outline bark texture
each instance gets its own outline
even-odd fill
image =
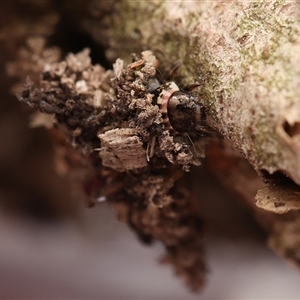
[[[269,246],[298,265],[298,243],[294,233],[299,231],[298,221],[300,172],[300,106],[299,97],[300,75],[300,2],[276,0],[263,2],[245,1],[158,1],[137,2],[123,1],[101,3],[92,0],[90,8],[92,14],[84,24],[98,42],[100,33],[104,38],[107,56],[113,59],[117,57],[128,58],[128,53],[137,52],[143,49],[152,49],[159,59],[161,69],[181,63],[177,80],[183,84],[199,82],[198,96],[208,109],[208,122],[237,150],[249,161],[249,165],[233,152],[229,154],[227,146],[223,147],[210,148],[209,168],[229,190],[236,194],[251,207],[259,222],[269,233]],[[265,184],[260,181],[251,170],[251,165],[262,178]],[[254,206],[254,196],[257,201],[257,206],[265,211]],[[285,214],[281,216],[272,213]]]
[[[143,1],[135,2],[129,1],[103,2],[93,1],[90,8],[94,18],[90,18],[85,24],[94,35],[104,34],[107,48],[107,55],[111,58],[120,57],[128,58],[128,53],[150,47],[158,57],[163,68],[181,62],[179,81],[186,83],[200,82],[199,97],[207,106],[210,125],[222,134],[224,138],[250,162],[258,173],[271,180],[271,184],[257,195],[258,205],[265,209],[279,213],[300,208],[295,186],[285,186],[279,197],[273,187],[274,183],[281,185],[282,181],[277,179],[277,175],[286,176],[298,185],[300,181],[300,108],[299,96],[300,76],[300,22],[299,3],[295,1],[277,1],[262,2],[242,1],[213,2],[209,1]],[[289,196],[290,191],[296,195],[292,200]],[[106,11],[106,18],[101,15],[101,11]]]

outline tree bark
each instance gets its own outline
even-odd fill
[[[216,129],[231,146],[242,154],[264,180],[265,185],[253,174],[253,170],[235,154],[228,154],[228,146],[212,148],[206,165],[224,185],[246,203],[254,212],[259,222],[269,233],[269,245],[277,252],[299,265],[298,254],[299,244],[294,233],[299,231],[299,217],[300,199],[299,195],[300,173],[300,106],[299,98],[300,74],[300,4],[296,1],[287,1],[276,0],[267,2],[241,1],[142,1],[92,2],[91,10],[93,18],[86,19],[85,26],[95,39],[107,48],[106,53],[111,60],[121,57],[128,60],[128,54],[150,48],[159,59],[162,70],[181,64],[177,77],[181,85],[199,82],[198,95],[207,108],[208,124]],[[256,192],[257,207],[253,204]],[[246,189],[237,183],[242,181]],[[228,170],[223,169],[227,162]]]
[[[281,195],[281,202],[272,186],[273,182],[282,185],[282,178],[289,177],[296,185],[300,184],[300,107],[298,87],[300,86],[300,19],[299,4],[295,1],[278,1],[265,2],[239,1],[216,2],[208,1],[128,1],[106,2],[92,1],[91,11],[94,18],[89,18],[85,25],[95,38],[105,42],[107,56],[112,59],[119,57],[129,60],[129,53],[152,49],[160,61],[162,69],[181,63],[178,79],[182,84],[199,83],[198,93],[201,100],[206,106],[208,113],[208,122],[236,149],[249,161],[257,172],[270,180],[272,184],[257,195],[258,204],[262,208],[280,213],[293,209],[300,209],[300,200],[290,199],[291,187],[283,184],[285,190]],[[284,208],[276,209],[282,204]],[[106,15],[100,13],[104,11]]]

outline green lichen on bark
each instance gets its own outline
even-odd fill
[[[264,91],[260,97],[262,105],[258,106],[258,101],[253,101],[253,108],[259,107],[253,117],[252,126],[256,125],[257,131],[257,135],[252,139],[255,156],[249,156],[249,158],[258,168],[263,167],[272,170],[274,166],[279,166],[284,158],[286,150],[282,146],[279,139],[276,138],[276,127],[281,126],[280,122],[283,122],[286,108],[295,104],[298,100],[296,87],[299,82],[299,70],[293,63],[292,59],[294,55],[294,51],[299,47],[299,42],[296,37],[299,31],[299,24],[293,23],[291,19],[280,18],[280,10],[285,8],[283,0],[273,3],[269,12],[263,9],[262,4],[254,6],[253,10],[242,20],[242,24],[251,24],[251,35],[255,38],[251,46],[256,50],[245,52],[242,58],[247,66],[251,66],[252,70],[246,75],[251,82],[254,89],[254,82],[258,91]],[[259,32],[263,30],[267,31],[265,37],[267,41],[262,41]],[[246,34],[248,27],[239,26],[245,31],[241,34]],[[263,21],[264,27],[257,25]],[[267,96],[265,102],[263,97],[263,93]]]
[[[252,3],[247,11],[236,20],[236,29],[234,35],[239,42],[245,45],[239,48],[243,70],[243,77],[250,79],[256,86],[257,90],[262,89],[269,95],[273,94],[282,95],[284,99],[284,103],[279,103],[274,107],[268,102],[264,105],[259,106],[261,110],[254,110],[258,103],[253,102],[253,109],[254,113],[251,117],[251,123],[244,127],[244,134],[253,145],[253,150],[248,157],[258,168],[277,165],[282,159],[282,150],[279,143],[274,139],[275,131],[274,116],[280,109],[283,111],[285,107],[292,104],[297,98],[295,94],[294,78],[299,78],[299,70],[292,65],[291,57],[293,56],[294,46],[297,46],[297,37],[299,30],[294,22],[289,18],[281,18],[280,12],[288,7],[286,1],[278,1],[266,4],[262,3]],[[256,131],[255,135],[251,133],[251,127],[256,127]],[[261,102],[265,102],[262,97]],[[249,43],[246,42],[251,39]]]

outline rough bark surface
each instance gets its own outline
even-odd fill
[[[91,11],[95,17],[95,21],[90,17],[87,27],[95,33],[102,33],[106,36],[108,57],[128,57],[128,52],[151,47],[158,56],[163,66],[172,65],[180,61],[182,65],[180,72],[181,80],[186,83],[197,82],[201,84],[199,95],[207,106],[211,125],[216,128],[233,147],[243,154],[258,172],[272,174],[280,172],[291,178],[296,184],[300,184],[300,141],[299,137],[300,109],[298,88],[300,84],[300,34],[300,22],[299,3],[295,1],[278,1],[265,2],[233,1],[224,2],[198,1],[160,1],[136,2],[126,1],[103,3],[92,1]],[[261,199],[266,192],[258,193],[259,205],[268,210],[279,212],[284,211],[275,209],[277,205],[264,205]],[[112,12],[110,16],[101,18],[100,11]],[[300,209],[299,203],[294,201],[289,207]],[[103,31],[107,26],[111,27],[109,31]],[[289,203],[289,196],[284,201]],[[283,192],[280,197],[286,197]]]
[[[262,184],[249,168],[236,167],[233,176],[224,176],[224,168],[218,168],[218,163],[234,162],[241,163],[234,153],[231,158],[227,151],[219,152],[219,156],[212,155],[211,170],[224,184],[251,206],[258,218],[259,223],[270,232],[270,245],[279,253],[284,255],[298,264],[297,253],[298,243],[285,242],[285,228],[289,239],[291,230],[298,233],[298,212],[291,212],[282,218],[257,209],[253,206],[255,197],[259,208],[280,214],[299,209],[300,159],[300,106],[299,97],[300,75],[300,9],[298,1],[283,1],[279,0],[263,2],[241,1],[213,2],[209,1],[153,1],[143,2],[121,1],[106,3],[93,2],[90,8],[93,18],[89,18],[84,24],[97,40],[99,32],[105,36],[108,57],[128,57],[127,53],[150,47],[159,59],[163,68],[181,63],[178,80],[186,84],[196,82],[200,83],[198,94],[207,107],[209,123],[237,150],[246,158],[261,177],[266,185]],[[252,188],[244,190],[237,184],[244,177],[243,184]],[[278,230],[277,222],[287,224]],[[106,17],[102,16],[101,11],[106,11]],[[227,163],[228,169],[234,165]]]

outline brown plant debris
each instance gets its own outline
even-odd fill
[[[92,65],[89,55],[90,50],[86,49],[75,55],[70,53],[64,61],[45,64],[40,81],[35,83],[27,77],[22,93],[18,96],[19,100],[37,109],[44,114],[51,114],[54,118],[54,127],[52,131],[59,156],[57,164],[61,173],[71,173],[81,185],[86,195],[95,200],[88,202],[89,207],[98,199],[107,199],[118,213],[119,219],[132,227],[144,242],[156,239],[164,243],[167,253],[162,261],[172,263],[178,275],[183,276],[192,290],[197,290],[203,285],[205,268],[203,262],[202,223],[186,189],[178,185],[176,181],[193,165],[200,165],[200,159],[196,154],[195,147],[186,135],[172,132],[166,124],[160,107],[155,103],[155,94],[149,92],[149,80],[155,78],[157,62],[151,51],[144,51],[140,57],[134,56],[134,61],[125,68],[123,61],[119,59],[115,63],[113,71],[105,71],[100,65]]]
[[[278,214],[283,214],[291,211],[300,209],[300,187],[286,175],[282,172],[275,172],[274,174],[270,174],[266,171],[262,170],[261,174],[267,186],[262,189],[259,189],[255,197],[257,206],[264,209],[264,210],[274,212]]]
[[[263,189],[259,190],[255,198],[257,199],[256,205],[259,207],[269,211],[281,214],[285,213],[291,210],[296,210],[300,209],[300,188],[296,186],[294,190],[293,190],[280,186],[279,187],[275,186],[268,186]]]

